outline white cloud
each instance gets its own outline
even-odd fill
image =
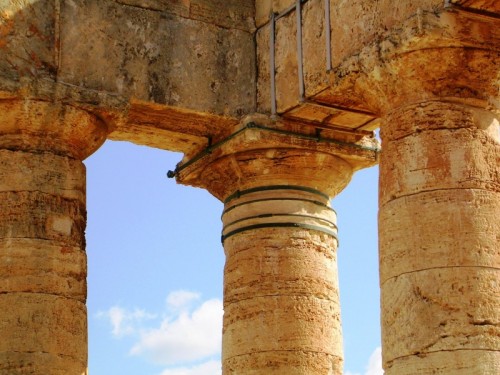
[[[113,337],[121,338],[125,336],[132,337],[135,341],[130,350],[130,354],[144,357],[160,365],[169,366],[160,375],[221,375],[221,362],[217,360],[220,356],[222,337],[222,325],[223,307],[221,299],[213,299],[202,302],[198,293],[180,290],[171,293],[167,296],[165,310],[160,314],[152,314],[140,309],[129,311],[119,306],[115,306],[106,311],[96,314],[100,318],[107,318],[111,324]]]
[[[367,368],[365,374],[366,375],[380,375],[384,374],[384,372],[382,366],[382,357],[381,348],[379,347],[375,349],[375,350],[370,357]]]
[[[186,367],[171,369],[164,370],[160,375],[221,375],[221,365],[220,361],[212,360],[190,368]]]
[[[379,347],[374,350],[374,351],[371,355],[368,361],[364,375],[383,375],[384,373],[382,366],[382,361],[381,348]],[[343,375],[360,375],[362,374],[356,373],[347,372]]]
[[[222,340],[222,317],[223,313],[222,302],[216,298],[205,302],[193,312],[182,311],[178,316],[172,319],[168,317],[163,320],[159,328],[146,330],[141,333],[139,342],[131,350],[132,355],[144,354],[153,361],[160,364],[168,365],[193,362],[219,354]]]
[[[187,308],[191,303],[200,298],[200,294],[188,291],[181,290],[175,291],[169,294],[167,298],[167,305],[171,310],[178,311]]]
[[[145,320],[154,319],[156,315],[147,313],[146,311],[140,309],[136,309],[133,311],[128,311],[118,306],[114,306],[107,311],[98,313],[96,317],[102,318],[104,317],[109,319],[112,326],[112,334],[117,337],[121,337],[126,335],[130,335],[135,333],[139,324]]]

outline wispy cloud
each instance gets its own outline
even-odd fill
[[[157,314],[150,313],[140,309],[128,310],[118,306],[113,306],[107,311],[98,313],[97,317],[108,319],[111,326],[111,333],[117,338],[132,337],[135,341],[130,350],[131,355],[142,356],[153,362],[161,365],[168,366],[160,375],[221,375],[220,355],[222,336],[222,318],[223,312],[222,301],[218,299],[213,299],[202,301],[199,293],[180,290],[171,293],[167,296],[165,310]]]
[[[189,307],[191,304],[193,302],[200,299],[200,295],[201,294],[189,291],[179,290],[180,291],[175,291],[169,294],[166,301],[169,309],[173,311],[180,311]]]
[[[116,337],[122,337],[127,335],[131,335],[137,332],[137,327],[144,321],[156,318],[156,314],[150,314],[141,309],[136,309],[132,311],[128,311],[118,306],[115,306],[106,311],[97,313],[97,317],[102,318],[108,318],[112,326],[112,334]]]
[[[384,373],[382,366],[382,361],[381,348],[379,347],[374,350],[374,351],[371,355],[368,361],[368,363],[366,367],[366,370],[363,375],[383,375]],[[362,374],[356,373],[346,372],[345,375],[360,375]]]
[[[222,301],[214,299],[205,302],[192,312],[184,311],[174,318],[166,317],[161,323],[160,327],[143,331],[140,335],[140,340],[131,350],[131,354],[137,355],[142,354],[159,364],[170,365],[178,363],[187,363],[211,357],[220,353],[222,334]]]
[[[221,365],[220,361],[212,360],[193,367],[186,367],[171,369],[164,370],[160,375],[221,375]]]

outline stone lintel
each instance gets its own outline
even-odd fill
[[[57,102],[93,115],[103,123],[109,132],[108,138],[117,141],[126,141],[145,146],[157,148],[191,155],[199,149],[206,147],[209,138],[219,138],[238,124],[238,119],[176,106],[158,104],[150,101],[143,101],[135,99],[128,101],[119,95],[109,92],[90,90],[65,83],[42,80],[35,82],[28,80],[23,80],[13,85],[10,90],[0,90],[0,102],[22,102],[27,100],[33,102]]]
[[[150,102],[132,101],[128,107],[126,118],[117,124],[108,137],[113,140],[128,141],[142,145],[171,151],[182,152],[188,157],[192,156],[202,149],[208,146],[209,139],[220,139],[238,124],[238,120],[234,118],[221,116],[214,114],[175,107],[155,104]]]
[[[491,104],[494,91],[498,92],[498,87],[484,87],[484,80],[496,79],[495,67],[498,63],[498,57],[485,57],[469,53],[464,62],[455,56],[446,57],[439,51],[449,49],[474,49],[495,55],[500,47],[499,7],[490,1],[409,1],[397,6],[391,1],[330,2],[331,47],[326,47],[326,33],[324,1],[314,0],[302,2],[302,66],[298,63],[297,16],[293,1],[261,1],[256,2],[258,30],[256,34],[258,74],[257,87],[257,108],[259,112],[271,113],[274,100],[278,114],[303,121],[315,121],[345,128],[344,118],[348,118],[348,126],[354,126],[356,130],[372,130],[379,126],[378,120],[386,109],[379,104],[381,100],[393,104],[393,97],[387,95],[386,87],[398,94],[399,86],[409,87],[409,94],[418,93],[420,88],[407,81],[408,77],[399,77],[401,67],[393,67],[389,63],[407,55],[407,60],[400,62],[402,67],[408,66],[419,80],[433,75],[420,74],[423,68],[442,68],[478,65],[469,76],[450,74],[449,80],[459,88],[464,86],[463,81],[468,80],[481,93],[471,100],[464,91],[459,94],[470,104],[483,107]],[[271,10],[277,14],[274,30],[275,101],[271,92],[271,60],[269,44],[271,40],[269,15]],[[300,77],[301,67],[305,97],[300,97]],[[474,71],[485,70],[485,77],[474,77]],[[331,55],[332,70],[328,71],[327,60],[328,51]],[[435,95],[441,97],[451,94],[442,92]],[[415,100],[427,100],[431,94]],[[429,51],[429,58],[423,58],[425,51]],[[434,88],[437,82],[430,82],[429,87]],[[442,77],[438,77],[438,84],[442,84]],[[331,107],[342,111],[332,111]]]
[[[54,0],[0,1],[0,99],[30,99],[50,102],[59,101],[92,113],[102,120],[110,130],[116,129],[111,138],[190,154],[191,150],[206,142],[206,135],[216,133],[213,123],[223,127],[229,122],[232,126],[241,116],[255,111],[255,81],[254,6],[253,1],[241,0],[220,1],[216,0],[155,0],[83,1],[63,2]],[[153,108],[151,118],[145,119],[138,103],[146,103]],[[162,112],[173,119],[167,126],[164,120],[157,124],[155,115]],[[188,112],[193,122],[186,121]]]
[[[325,138],[320,131],[312,135],[285,127],[286,123],[274,122],[259,116],[246,118],[230,136],[211,145],[197,155],[180,163],[171,175],[176,175],[178,183],[205,188],[221,200],[238,190],[242,190],[259,185],[296,185],[307,186],[325,193],[332,197],[339,193],[348,183],[354,171],[377,164],[380,151],[378,141],[372,136],[366,136],[356,141],[347,141],[337,138]],[[349,165],[349,177],[343,178],[335,175],[335,171],[345,171],[345,164]]]

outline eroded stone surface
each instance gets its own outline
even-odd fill
[[[393,364],[391,368],[394,374],[403,375],[407,375],[420,374],[424,375],[439,374],[467,375],[475,373],[487,375],[492,375],[497,374],[500,370],[500,353],[497,351],[457,350],[458,351],[449,351],[421,354],[419,356],[405,357]]]
[[[499,124],[494,113],[466,105],[441,101],[414,103],[419,92],[426,96],[427,77],[423,78],[417,94],[400,95],[382,128],[382,137],[385,147],[381,163],[379,224],[380,228],[380,257],[383,357],[386,374],[435,373],[494,373],[498,366],[498,358],[493,353],[500,350],[500,293],[499,284],[500,270],[498,241],[500,230],[496,218],[499,214],[500,153]],[[463,352],[468,356],[477,351],[477,357],[490,362],[475,360],[465,362],[453,353]],[[411,104],[398,108],[398,104],[405,99]],[[453,92],[457,88],[449,85]]]
[[[97,149],[106,137],[106,126],[86,112],[58,103],[40,102],[27,100],[22,102],[0,102],[0,106],[6,113],[0,120],[0,334],[0,374],[72,374],[83,375],[87,373],[87,316],[85,304],[87,293],[86,280],[87,268],[84,233],[86,224],[85,197],[85,168],[81,160]]]
[[[87,374],[87,316],[85,304],[75,299],[37,293],[21,293],[0,293],[0,304],[2,308],[2,316],[0,320],[0,329],[3,339],[0,343],[0,375],[33,373],[37,374],[50,373],[62,374],[67,373],[82,375]]]
[[[407,357],[421,357],[430,353],[469,350],[478,352],[487,351],[499,351],[500,317],[498,308],[500,300],[496,286],[498,278],[498,269],[491,269],[476,267],[452,267],[431,269],[399,276],[384,282],[382,289],[382,312],[383,338],[385,347],[384,358],[386,372],[394,375],[400,361],[404,362]],[[482,368],[495,368],[495,362],[482,365],[474,360],[475,367],[470,367],[473,373]],[[445,365],[450,373],[461,368],[461,364],[449,358],[450,362]],[[422,365],[433,357],[419,361]],[[418,363],[415,358],[409,362]],[[428,363],[429,367],[435,365]]]
[[[308,187],[333,196],[344,188],[354,171],[377,162],[376,144],[370,132],[378,126],[377,117],[384,117],[380,194],[380,245],[384,366],[387,374],[498,374],[499,368],[499,198],[499,98],[500,28],[498,22],[499,3],[492,0],[330,1],[331,46],[326,46],[325,1],[308,0],[301,7],[305,98],[299,98],[296,0],[256,0],[215,0],[108,0],[104,1],[0,0],[0,209],[0,274],[1,336],[0,373],[83,374],[86,370],[84,225],[85,221],[84,169],[80,161],[98,148],[107,136],[186,154],[175,174],[182,183],[203,187],[222,200],[239,191],[279,185]],[[223,213],[226,257],[224,374],[340,374],[343,369],[336,269],[335,216],[305,192],[273,191],[258,194],[265,204],[247,201],[252,194],[236,198],[242,206]],[[277,109],[285,118],[279,121],[263,120],[268,129],[247,128],[241,118],[256,111],[271,112],[270,13],[278,15],[274,47]],[[330,73],[326,64],[329,52],[333,60]]]
[[[500,194],[479,189],[456,189],[451,191],[441,190],[413,195],[395,200],[385,205],[379,216],[379,224],[381,228],[391,228],[380,232],[379,240],[380,246],[380,275],[381,283],[399,275],[431,268],[464,267],[474,266],[500,269],[500,250],[498,246],[498,238],[500,231],[500,223],[491,219],[497,215],[500,209]]]

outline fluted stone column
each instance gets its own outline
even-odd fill
[[[330,205],[330,200],[346,186],[355,170],[376,163],[377,153],[374,148],[353,147],[355,156],[351,158],[343,153],[342,146],[303,139],[292,135],[280,135],[260,129],[248,129],[237,137],[215,149],[201,159],[178,172],[178,180],[183,183],[204,187],[224,202],[222,239],[226,258],[224,273],[224,313],[222,358],[223,374],[254,375],[262,374],[319,375],[342,374],[343,355],[337,270],[337,235],[336,216]]]
[[[60,104],[25,100],[0,102],[0,230],[0,375],[22,374],[81,375],[87,373],[86,261],[84,232],[86,223],[85,194],[85,167],[81,161],[98,148],[105,139],[106,131],[102,123],[84,111]]]
[[[498,112],[494,107],[498,94],[497,79],[499,54],[477,49],[444,48],[437,50],[418,51],[398,57],[380,69],[382,78],[389,77],[398,81],[387,81],[385,120],[381,128],[383,150],[380,166],[380,200],[379,223],[382,338],[384,370],[386,375],[432,374],[500,374],[500,138]],[[432,64],[440,56],[442,64]]]

